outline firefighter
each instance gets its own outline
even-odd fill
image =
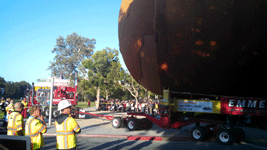
[[[47,130],[46,124],[42,115],[41,114],[40,106],[36,105],[33,105],[29,110],[30,115],[27,121],[26,120],[25,131],[25,136],[27,136],[31,138],[31,146],[32,150],[37,150],[44,146],[44,140],[42,134],[46,132]]]
[[[25,97],[24,100],[21,102],[24,106],[24,108],[22,112],[22,115],[25,119],[27,115],[28,103]]]
[[[57,149],[68,149],[75,150],[77,147],[76,142],[76,138],[75,133],[80,133],[81,131],[80,127],[75,120],[70,116],[71,112],[72,105],[71,104],[68,100],[63,100],[59,102],[58,107],[58,111],[61,111],[61,114],[55,122],[57,137]]]
[[[8,132],[7,130],[7,135],[16,136],[23,136],[24,134],[24,125],[23,116],[20,114],[23,108],[23,105],[19,102],[17,103],[16,103],[14,107],[15,107],[15,110],[9,115],[8,120],[8,127],[7,125]]]

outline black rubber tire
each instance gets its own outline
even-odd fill
[[[127,122],[127,128],[131,131],[133,131],[139,129],[140,125],[139,120],[134,118],[130,118]]]
[[[58,117],[59,113],[56,108],[52,108],[52,118],[55,119]]]
[[[153,121],[152,123],[149,119],[145,118],[142,118],[140,121],[140,128],[143,129],[151,129],[153,125]]]
[[[114,117],[111,122],[112,126],[115,128],[121,128],[123,123],[122,118],[120,117]]]
[[[193,130],[191,132],[191,136],[194,141],[202,141],[206,138],[207,134],[207,128],[200,126],[193,128]]]
[[[233,144],[236,140],[235,133],[234,129],[221,129],[221,131],[220,129],[216,135],[216,139],[217,143],[219,143],[223,145],[229,145]]]
[[[49,118],[49,107],[45,107],[44,110],[44,117]]]
[[[243,129],[239,128],[235,128],[233,129],[235,132],[236,141],[239,142],[245,139],[245,131],[244,133]]]
[[[79,119],[79,113],[80,107],[75,107],[75,118],[78,119]]]

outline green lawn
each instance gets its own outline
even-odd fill
[[[0,111],[0,119],[1,121],[4,117],[4,112]]]
[[[88,106],[88,102],[83,102],[79,101],[78,103],[79,104],[75,106],[78,107],[87,108]],[[89,106],[94,107],[95,106],[95,102],[91,102],[91,105]]]

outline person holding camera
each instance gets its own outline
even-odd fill
[[[29,110],[30,115],[27,121],[26,120],[25,131],[25,136],[27,136],[31,138],[31,142],[32,150],[37,150],[44,146],[44,140],[42,134],[45,133],[46,133],[47,129],[46,124],[44,120],[44,118],[41,114],[41,111],[40,106],[36,105],[33,105]]]

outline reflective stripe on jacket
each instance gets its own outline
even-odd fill
[[[31,138],[31,140],[32,150],[39,149],[43,146],[44,146],[44,140],[42,134],[43,133],[45,133],[47,129],[45,125],[39,120],[34,118],[35,117],[29,117],[29,118],[26,123],[25,128],[25,136],[27,136]]]
[[[9,135],[18,136],[17,131],[23,130],[23,116],[18,112],[13,112],[9,115],[8,119],[8,123],[7,130],[8,128],[7,135]]]
[[[29,108],[27,107],[28,103],[27,101],[23,101],[21,102],[24,106],[24,108]]]
[[[57,137],[57,149],[70,149],[76,147],[76,137],[74,133],[75,132],[79,132],[80,130],[80,128],[76,121],[72,117],[68,117],[60,124],[56,121],[55,122]]]

